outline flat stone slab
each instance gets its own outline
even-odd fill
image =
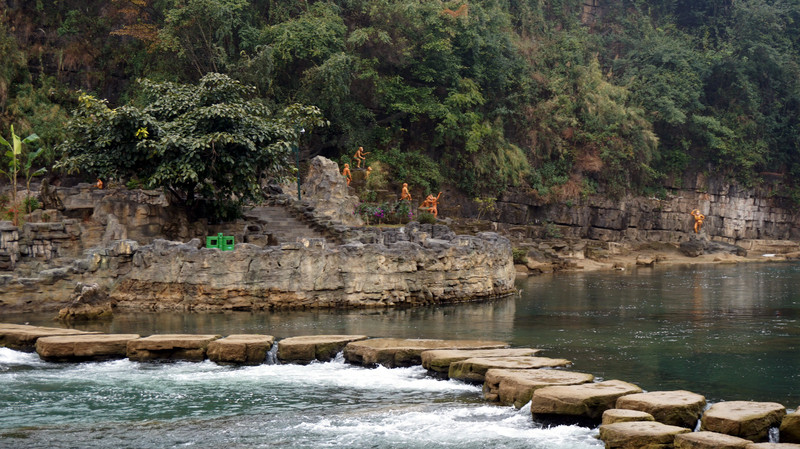
[[[800,411],[796,411],[785,416],[782,421],[780,427],[780,441],[790,443],[800,443]]]
[[[521,408],[530,401],[534,391],[548,386],[565,385],[575,385],[594,381],[594,376],[591,374],[559,370],[525,369],[505,369],[491,368],[486,372],[483,390],[485,399],[505,405],[513,405],[517,408]]]
[[[540,349],[522,348],[505,348],[501,349],[456,350],[433,350],[425,351],[421,354],[422,366],[427,369],[436,373],[447,375],[451,364],[455,362],[477,357],[533,356],[540,352]]]
[[[672,426],[656,422],[637,421],[633,422],[624,422],[605,425],[601,425],[599,429],[599,438],[604,441],[607,449],[639,449],[644,448],[651,449],[672,448],[677,435],[692,432],[688,429],[676,426]]]
[[[213,341],[219,339],[221,335],[162,334],[129,341],[127,347],[127,355],[130,360],[135,361],[174,360],[201,361],[205,359],[208,345]]]
[[[343,351],[344,347],[350,342],[366,340],[368,337],[364,335],[321,335],[319,336],[300,336],[283,339],[278,342],[278,348],[277,357],[282,362],[291,363],[306,364],[315,360],[325,362],[333,360],[338,353]]]
[[[800,444],[784,443],[749,443],[744,449],[800,449]]]
[[[45,327],[0,323],[0,346],[8,347],[12,349],[30,352],[34,352],[36,342],[40,337],[71,335],[99,334],[96,332],[89,332],[72,329]]]
[[[756,442],[766,441],[768,437],[769,427],[779,426],[787,411],[784,406],[778,403],[769,402],[734,401],[715,403],[703,414],[701,421],[701,429],[741,437]]]
[[[609,380],[607,381],[568,386],[554,386],[541,388],[534,391],[531,402],[531,411],[535,418],[540,419],[569,418],[583,418],[595,422],[601,419],[603,412],[613,408],[618,398],[630,394],[642,393],[641,387],[619,380]]]
[[[481,383],[485,382],[485,376],[487,371],[492,368],[505,369],[531,369],[565,367],[571,364],[570,360],[541,357],[523,356],[517,356],[513,357],[486,357],[472,358],[452,363],[447,376],[452,379],[456,379],[468,382]]]
[[[76,335],[41,337],[35,343],[36,351],[43,360],[50,361],[64,362],[97,361],[123,358],[127,357],[127,345],[129,341],[140,338],[139,334],[80,334]]]
[[[675,391],[658,391],[628,395],[618,398],[615,408],[637,410],[649,413],[660,423],[682,427],[695,428],[699,418],[706,405],[706,400],[704,396],[683,390]]]
[[[646,412],[636,410],[624,409],[609,409],[602,413],[602,425],[624,422],[647,421],[655,421],[655,418],[650,414]]]
[[[269,335],[253,334],[235,334],[224,338],[212,341],[208,344],[207,353],[207,357],[212,361],[221,364],[248,365],[257,365],[265,362],[267,354],[272,347],[274,342],[274,337]]]
[[[367,366],[382,365],[390,368],[395,367],[404,367],[416,365],[421,365],[421,353],[428,350],[441,349],[492,349],[507,348],[508,344],[504,342],[479,340],[454,340],[420,339],[378,338],[348,343],[344,349],[344,358],[350,363]]]
[[[703,431],[695,432],[682,434],[675,437],[674,445],[676,449],[742,449],[753,442],[737,437],[714,432]]]

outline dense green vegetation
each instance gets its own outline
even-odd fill
[[[471,196],[492,197],[509,187],[534,191],[544,200],[563,200],[589,193],[657,192],[665,179],[680,179],[687,170],[727,177],[746,185],[757,185],[765,175],[782,180],[783,193],[800,201],[800,41],[800,0],[599,0],[599,7],[584,9],[583,0],[461,1],[330,0],[326,1],[267,0],[0,0],[4,13],[0,21],[0,130],[16,123],[19,133],[37,132],[51,162],[63,156],[56,146],[67,138],[70,157],[88,140],[78,124],[63,126],[73,110],[78,123],[87,117],[86,93],[108,101],[112,108],[95,99],[92,104],[104,114],[117,109],[131,114],[129,140],[84,147],[98,157],[113,150],[140,162],[146,157],[134,135],[148,107],[148,86],[163,82],[195,85],[210,72],[223,74],[254,88],[253,99],[274,112],[294,103],[314,105],[331,124],[303,139],[303,157],[321,154],[341,161],[361,145],[390,172],[386,178],[434,192],[447,179]],[[136,173],[111,172],[101,165],[82,165],[87,176],[115,175],[126,179]],[[176,189],[176,183],[147,172],[148,182]],[[224,189],[196,190],[199,195],[226,193]],[[196,187],[179,189],[184,198]],[[207,176],[193,167],[199,181]]]

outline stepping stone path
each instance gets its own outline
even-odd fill
[[[513,405],[517,408],[521,408],[530,401],[535,390],[549,386],[566,385],[576,385],[594,381],[594,376],[590,374],[560,370],[520,369],[504,369],[492,368],[487,371],[483,388],[484,396],[489,401],[498,402],[503,405]]]
[[[37,339],[35,348],[41,359],[48,361],[63,362],[96,361],[127,358],[127,345],[129,341],[140,338],[139,334],[79,334],[74,335],[42,337]]]
[[[745,449],[800,449],[800,444],[784,443],[751,443],[746,446]]]
[[[272,348],[274,341],[274,336],[255,334],[235,334],[227,337],[212,341],[208,344],[207,353],[208,359],[219,364],[252,365],[257,365],[265,362],[268,351]]]
[[[376,338],[347,344],[343,351],[345,360],[351,363],[366,366],[382,365],[389,368],[421,365],[421,353],[428,350],[439,349],[492,349],[507,348],[508,344],[504,342],[477,340],[452,340],[418,339]]]
[[[674,445],[675,449],[736,449],[745,448],[752,441],[737,437],[714,432],[702,431],[683,434],[675,436]]]
[[[502,349],[457,350],[430,350],[422,352],[421,357],[422,366],[428,370],[447,377],[451,363],[477,357],[520,356],[533,356],[542,351],[540,349],[520,348],[504,348]]]
[[[756,442],[767,441],[769,428],[778,426],[786,414],[786,408],[781,404],[770,402],[730,401],[713,404],[703,415],[701,421],[701,429],[741,437]]]
[[[279,341],[277,356],[281,362],[291,363],[306,364],[315,360],[325,362],[332,360],[349,342],[365,340],[369,337],[362,335],[321,335],[319,336],[303,336],[287,338]]]
[[[484,357],[467,359],[451,364],[448,375],[449,378],[476,383],[484,383],[486,373],[490,368],[511,369],[531,369],[564,367],[571,364],[570,360],[540,357],[522,356],[514,357]]]
[[[541,388],[534,391],[531,403],[531,411],[535,418],[550,419],[561,419],[582,421],[587,419],[593,421],[599,421],[606,410],[613,408],[618,398],[625,395],[643,392],[638,386],[619,380],[610,380],[608,381],[569,386],[554,386]]]
[[[677,435],[692,432],[688,429],[676,426],[672,426],[657,422],[639,421],[632,422],[624,422],[605,425],[601,425],[599,429],[599,438],[605,442],[606,449],[629,449],[650,448],[654,449],[659,448],[673,448],[673,443]]]
[[[128,342],[127,348],[128,358],[133,361],[174,360],[201,361],[205,359],[208,345],[213,341],[219,339],[219,335],[162,334],[164,335],[155,335]]]
[[[784,417],[780,426],[780,441],[790,443],[800,443],[800,411],[796,411],[793,413],[789,414]]]
[[[654,417],[648,413],[636,410],[622,409],[610,409],[603,412],[602,419],[602,425],[622,422],[649,421],[655,421]]]
[[[75,335],[98,334],[97,332],[88,332],[70,329],[10,324],[0,324],[0,346],[22,351],[30,352],[34,351],[36,341],[42,337],[52,336]]]
[[[649,413],[660,423],[682,427],[695,428],[698,420],[706,405],[705,397],[688,391],[679,390],[677,391],[659,391],[635,394],[620,397],[617,401],[615,408],[637,410]]]

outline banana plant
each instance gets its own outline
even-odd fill
[[[8,160],[7,164],[8,168],[7,170],[0,169],[0,173],[6,176],[11,184],[12,188],[11,194],[12,194],[11,209],[13,216],[13,225],[19,226],[19,205],[17,199],[18,188],[17,187],[17,181],[21,167],[25,169],[26,181],[29,189],[30,179],[43,169],[38,170],[33,174],[29,174],[32,167],[33,160],[41,154],[41,150],[34,153],[29,153],[24,165],[21,164],[23,145],[31,144],[39,139],[38,135],[32,134],[23,139],[15,133],[12,124],[11,129],[11,143],[0,135],[0,144],[8,148],[4,155]]]

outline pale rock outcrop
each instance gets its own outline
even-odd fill
[[[621,397],[617,401],[615,408],[637,410],[649,413],[659,422],[674,426],[694,428],[706,404],[705,396],[687,391],[680,390],[678,391],[658,391],[628,395]]]
[[[301,187],[303,199],[311,203],[317,212],[328,217],[335,222],[350,226],[359,226],[363,225],[361,218],[354,213],[359,201],[357,196],[348,195],[348,187],[344,178],[341,174],[338,166],[335,162],[318,155],[309,162],[309,169],[306,182]]]
[[[111,319],[113,314],[112,302],[109,299],[106,291],[95,283],[87,285],[82,283],[78,283],[70,299],[70,304],[59,311],[57,319],[61,321],[86,321],[104,319]]]
[[[389,368],[421,365],[421,353],[428,350],[439,349],[492,349],[509,347],[507,343],[498,341],[466,340],[411,339],[387,338],[377,338],[348,343],[345,347],[343,352],[345,360],[354,364],[369,366],[381,365]]]
[[[742,438],[714,432],[702,431],[689,433],[681,434],[675,437],[674,445],[676,449],[743,449],[753,442]]]
[[[160,334],[129,341],[127,347],[127,355],[130,360],[135,361],[172,360],[201,361],[205,359],[208,346],[213,341],[219,339],[221,335],[200,335],[178,334]]]
[[[234,334],[220,339],[211,341],[208,345],[207,350],[207,356],[209,360],[219,364],[248,365],[256,365],[264,363],[268,353],[272,347],[274,342],[274,337],[269,335],[253,334]]]
[[[701,429],[741,437],[756,442],[767,441],[769,428],[779,426],[787,411],[784,406],[778,403],[768,402],[734,401],[714,403],[709,409],[705,411],[701,419]]]
[[[599,429],[599,438],[604,441],[607,449],[663,449],[674,448],[673,443],[677,435],[689,433],[690,429],[663,424],[658,422],[635,421],[601,425]]]
[[[619,380],[606,380],[608,381],[568,386],[551,386],[538,389],[534,392],[531,403],[531,411],[536,419],[573,421],[580,422],[588,420],[594,422],[600,421],[603,412],[613,408],[618,398],[625,395],[643,392],[638,386]]]
[[[603,412],[601,422],[603,425],[623,422],[646,421],[655,421],[655,418],[650,414],[642,411],[626,409],[610,409]]]
[[[594,381],[594,376],[590,374],[562,370],[542,369],[504,369],[492,368],[486,371],[483,388],[484,398],[490,401],[499,403],[503,405],[513,405],[517,408],[521,408],[530,401],[534,391],[540,388],[559,385],[575,385]]]
[[[476,357],[485,357],[528,356],[532,356],[541,351],[540,349],[522,348],[504,348],[502,349],[462,350],[434,350],[426,351],[421,354],[422,366],[428,370],[438,374],[446,376],[452,363]]]
[[[319,361],[326,362],[334,359],[337,354],[350,342],[364,340],[368,338],[366,335],[321,335],[317,336],[302,336],[286,338],[279,341],[278,346],[277,358],[282,362],[291,363],[307,364],[313,361]]]
[[[454,379],[476,383],[484,383],[486,373],[490,368],[507,369],[531,369],[564,367],[569,366],[571,362],[565,359],[557,359],[542,357],[520,356],[512,357],[482,357],[472,358],[452,363],[449,368],[448,377]]]
[[[90,334],[88,335],[77,335],[42,337],[36,341],[36,351],[43,360],[61,362],[98,361],[113,359],[127,358],[127,342],[140,338],[139,334]]]
[[[747,449],[800,449],[800,444],[788,443],[751,443],[744,447]]]

